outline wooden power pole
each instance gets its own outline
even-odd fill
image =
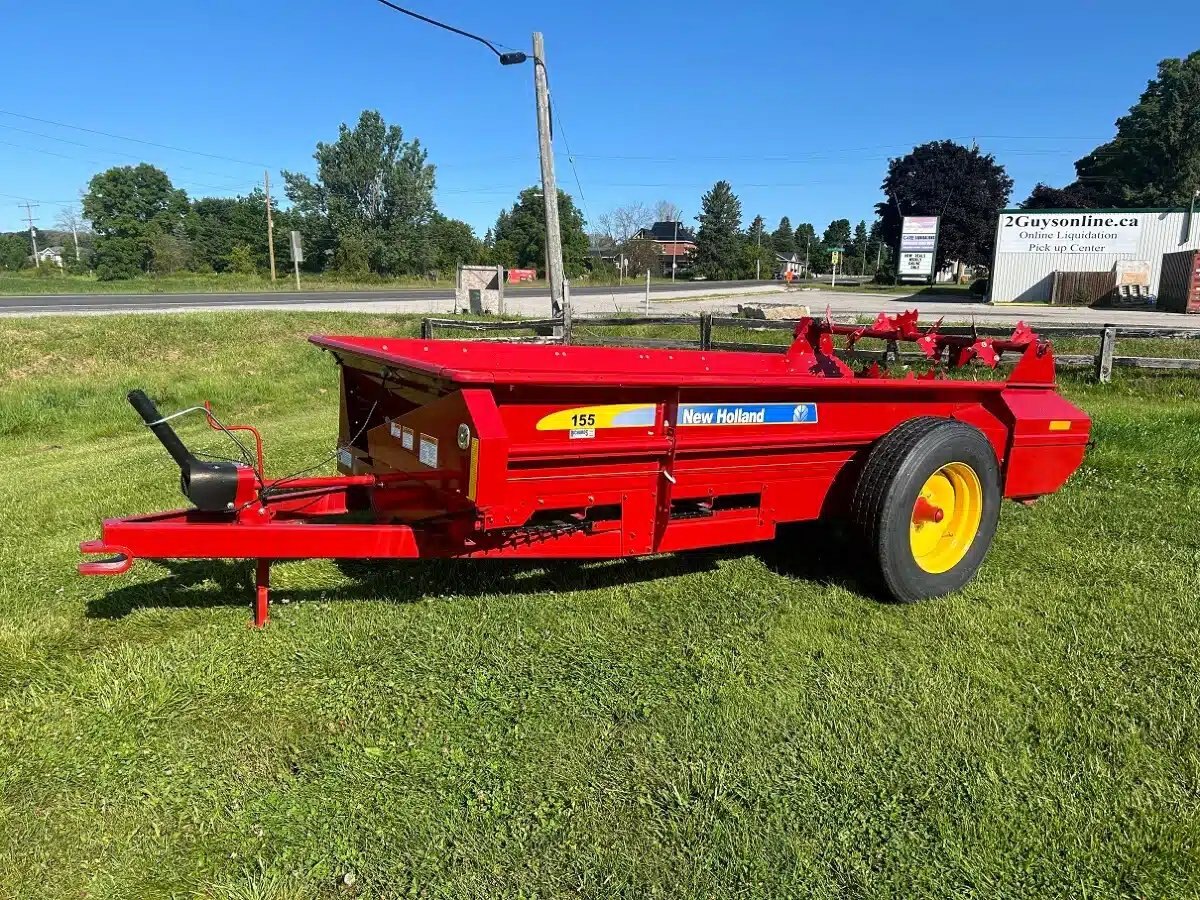
[[[546,262],[553,317],[564,317],[564,270],[557,190],[555,177],[548,82],[545,67],[545,56],[543,36],[540,32],[533,32],[534,77],[540,159],[546,230]]]
[[[27,201],[23,204],[17,206],[24,205],[26,212],[33,253],[32,253],[35,263],[35,268],[40,268],[40,260],[38,255],[38,251],[36,237],[36,233],[32,216],[32,210],[36,205]]]
[[[273,284],[276,280],[276,265],[273,235],[274,234],[272,205],[269,176],[269,170],[264,170],[265,202],[266,206],[268,238],[271,278]]]

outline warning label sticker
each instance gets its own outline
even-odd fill
[[[419,459],[422,464],[434,468],[438,468],[438,439],[422,434],[420,436]]]

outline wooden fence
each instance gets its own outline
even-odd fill
[[[586,345],[770,352],[786,353],[788,344],[713,339],[714,328],[737,328],[749,332],[776,331],[793,332],[796,324],[795,320],[760,320],[703,313],[695,316],[648,316],[576,317],[565,322],[561,319],[540,319],[475,321],[429,318],[423,320],[421,333],[423,338],[435,338],[438,330],[478,333],[533,331],[535,335],[511,339]],[[1122,338],[1200,340],[1200,329],[1115,325],[1054,325],[1035,328],[1036,333],[1045,339],[1066,338],[1094,339],[1098,342],[1096,354],[1055,354],[1058,368],[1092,368],[1098,382],[1109,383],[1114,367],[1200,371],[1200,359],[1190,358],[1122,356],[1115,354],[1117,341]],[[597,334],[591,329],[600,328],[670,326],[696,329],[696,338],[664,338]],[[925,355],[914,352],[899,352],[893,343],[885,351],[854,350],[854,358],[864,360],[923,360]],[[1004,337],[1011,335],[1012,327],[988,326],[941,326],[941,333]]]

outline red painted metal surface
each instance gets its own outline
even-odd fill
[[[972,424],[988,438],[1001,465],[1003,495],[1023,501],[1056,490],[1081,463],[1090,432],[1089,417],[1055,392],[1052,350],[1022,326],[1006,341],[917,332],[915,312],[856,327],[804,319],[787,354],[584,347],[334,336],[311,338],[339,361],[342,373],[338,477],[266,480],[246,466],[239,470],[237,497],[226,512],[178,511],[104,521],[102,540],[85,543],[82,552],[116,557],[79,566],[83,574],[119,574],[138,558],[220,557],[257,560],[255,624],[265,624],[269,561],[305,558],[538,557],[602,558],[708,547],[770,539],[779,525],[840,514],[866,452],[879,437],[911,417],[939,416]],[[1007,381],[889,376],[875,365],[856,373],[833,352],[837,335],[851,345],[864,338],[915,341],[931,359],[992,364],[1006,352],[1021,356]]]

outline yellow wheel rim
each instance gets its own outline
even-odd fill
[[[942,467],[925,482],[916,500],[910,522],[910,545],[915,561],[925,571],[932,574],[945,573],[961,562],[970,548],[979,529],[983,510],[983,491],[979,478],[973,469],[964,463],[954,462]]]

